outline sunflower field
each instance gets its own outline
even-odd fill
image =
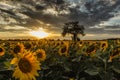
[[[77,41],[75,42],[67,40],[48,40],[44,39],[46,40],[1,40],[0,43],[0,80],[120,80],[120,41],[119,39],[113,40],[93,40],[95,41],[85,40]]]

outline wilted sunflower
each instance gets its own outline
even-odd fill
[[[109,60],[110,62],[115,58],[119,57],[120,55],[120,47],[117,48],[111,51],[111,54]]]
[[[108,42],[106,41],[102,41],[100,44],[100,50],[104,52],[108,47]]]
[[[66,56],[70,55],[68,53],[68,47],[69,47],[67,43],[65,43],[65,44],[61,46],[58,52],[60,56],[64,55]]]
[[[40,65],[39,60],[38,62],[34,55],[30,52],[29,51],[25,51],[23,54],[19,54],[19,57],[16,57],[12,59],[11,64],[14,64],[15,66],[14,73],[13,74],[13,78],[14,76],[17,80],[19,78],[21,80],[36,80],[35,76],[39,76],[39,73],[38,75],[37,70],[40,70]]]
[[[44,50],[42,49],[38,49],[35,53],[36,58],[37,56],[38,61],[44,61],[46,58],[46,54]]]
[[[23,53],[24,49],[24,45],[21,43],[19,43],[14,47],[13,52],[16,56],[18,53]]]
[[[5,52],[4,48],[0,47],[0,56],[2,56],[6,53]]]

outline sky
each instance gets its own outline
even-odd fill
[[[37,32],[41,30],[41,28],[50,35],[47,37],[51,38],[69,39],[71,38],[71,35],[66,35],[66,37],[62,37],[61,35],[63,26],[64,26],[64,23],[72,21],[79,21],[80,26],[81,25],[84,25],[85,28],[84,33],[87,35],[83,36],[78,36],[82,39],[97,39],[116,38],[120,38],[120,0],[0,0],[0,39],[17,38],[34,38],[35,36],[30,33],[34,32],[37,31]]]

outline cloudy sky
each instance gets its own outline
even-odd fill
[[[61,36],[63,25],[64,27],[64,23],[71,21],[79,21],[80,26],[81,25],[84,25],[85,29],[84,33],[85,31],[86,36],[80,38],[83,39],[96,39],[115,38],[120,38],[120,0],[0,0],[0,38],[23,38],[34,37],[30,33],[34,31],[38,31],[39,29],[43,28],[45,32],[46,32],[51,35],[49,37],[63,38]]]

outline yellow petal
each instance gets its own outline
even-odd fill
[[[16,64],[18,62],[18,58],[13,58],[11,62],[9,63],[12,64]]]

